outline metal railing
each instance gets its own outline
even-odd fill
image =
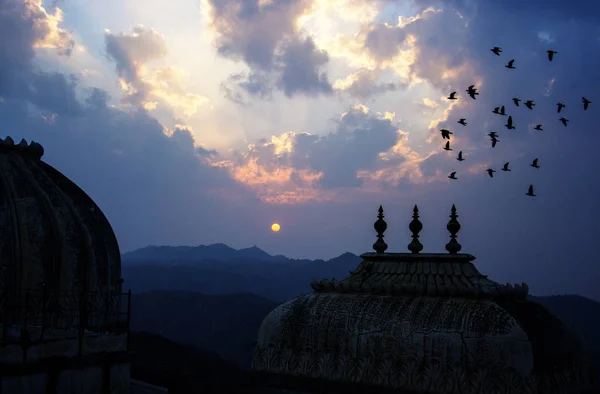
[[[81,342],[85,332],[127,334],[127,349],[129,349],[129,342],[131,299],[131,291],[125,293],[80,291],[76,292],[71,291],[54,293],[48,292],[44,288],[32,290],[22,290],[17,297],[6,297],[0,298],[0,343],[18,343],[25,347],[34,343],[50,339],[66,333],[76,333],[79,339],[81,353]]]

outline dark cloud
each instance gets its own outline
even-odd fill
[[[74,116],[80,114],[82,107],[76,96],[77,79],[72,75],[68,77],[61,73],[51,73],[39,72],[31,74],[30,85],[30,99],[31,103],[37,106],[53,113],[58,113],[69,116]]]
[[[365,46],[372,56],[381,60],[387,60],[397,56],[399,49],[399,45],[393,45],[393,43],[401,43],[406,39],[406,34],[404,30],[395,26],[386,24],[374,24],[368,31],[365,40]]]
[[[216,150],[212,149],[208,149],[201,147],[197,147],[195,152],[201,156],[208,157],[213,157],[218,156],[218,152]]]
[[[30,77],[33,71],[31,62],[35,55],[34,46],[43,44],[56,47],[62,55],[70,55],[75,44],[69,32],[54,27],[48,15],[40,5],[34,1],[30,2],[24,2],[8,0],[0,0],[0,96],[6,98],[13,98],[28,99],[38,94],[42,95],[36,100],[45,100],[50,93],[40,93],[39,89],[32,89]],[[54,75],[46,73],[38,76],[34,83],[39,87],[45,83],[44,78],[60,78]]]
[[[413,4],[423,8],[434,6],[439,6],[451,8],[461,11],[471,13],[476,12],[481,15],[487,16],[491,16],[495,13],[505,14],[509,14],[519,17],[517,18],[532,16],[548,21],[553,20],[561,20],[566,21],[570,19],[577,19],[589,22],[597,22],[600,18],[600,3],[595,1],[581,0],[472,0],[412,0]],[[399,0],[386,0],[392,2],[396,2]]]
[[[389,82],[380,82],[379,80],[382,73],[370,70],[362,69],[348,76],[349,83],[339,88],[336,85],[336,88],[353,97],[364,99],[388,92],[392,92],[405,87],[404,84]]]
[[[141,79],[139,74],[139,70],[145,63],[162,58],[167,54],[167,48],[163,37],[155,30],[146,28],[142,26],[137,26],[128,34],[123,33],[115,34],[108,32],[105,33],[105,44],[107,57],[114,62],[118,76],[133,87],[126,101],[138,105],[143,102],[147,98],[152,87]]]
[[[331,94],[333,90],[331,85],[328,80],[327,73],[318,70],[329,61],[327,53],[316,48],[312,38],[309,37],[303,40],[297,40],[290,42],[285,46],[284,53],[281,59],[283,65],[283,69],[278,84],[282,89],[287,97],[291,97],[298,93],[302,93],[310,95],[315,95],[320,93]]]
[[[135,81],[138,77],[138,67],[144,63],[164,57],[167,53],[166,44],[163,37],[155,30],[146,28],[142,26],[137,26],[128,34],[120,33],[116,35],[108,32],[105,35],[105,42],[107,55],[110,60],[114,61],[119,76],[124,78],[129,81]]]
[[[272,89],[276,87],[282,90],[287,97],[299,95],[332,94],[332,88],[323,69],[329,61],[327,53],[317,48],[311,37],[304,37],[296,27],[297,19],[312,6],[312,0],[276,0],[263,4],[256,0],[209,0],[213,12],[209,15],[211,24],[218,34],[215,43],[219,55],[238,61],[242,61],[247,64],[251,71],[247,74],[236,74],[222,85],[222,90],[226,98],[238,103],[247,103],[247,96],[270,98]]]

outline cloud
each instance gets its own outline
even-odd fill
[[[397,83],[389,82],[379,82],[381,73],[365,69],[361,69],[342,79],[338,79],[333,86],[334,89],[349,94],[350,96],[364,99],[373,96],[387,92],[391,92],[399,89],[399,85]]]
[[[0,96],[44,101],[51,92],[41,92],[46,78],[61,78],[49,73],[39,74],[37,79],[32,83],[29,78],[32,73],[32,60],[35,55],[35,48],[49,48],[58,50],[63,55],[70,55],[74,42],[70,33],[58,26],[62,18],[62,11],[56,7],[53,14],[48,13],[42,6],[41,0],[37,1],[17,2],[2,0],[0,4]],[[61,82],[62,88],[68,89],[66,79]]]
[[[356,105],[351,107],[334,122],[335,128],[327,134],[319,135],[303,132],[289,132],[249,145],[245,151],[238,151],[233,159],[221,161],[219,165],[230,169],[234,178],[254,188],[265,200],[279,202],[278,197],[285,195],[285,203],[295,203],[315,200],[320,201],[339,198],[350,189],[360,189],[367,184],[371,187],[384,187],[383,182],[396,185],[403,180],[414,183],[425,182],[418,163],[426,159],[408,146],[408,133],[401,130],[392,113],[374,113],[363,105]],[[287,190],[296,190],[301,198],[293,199],[287,194]]]
[[[298,29],[298,20],[312,10],[313,0],[290,1],[286,0],[275,0],[266,2],[257,0],[203,0],[203,15],[214,36],[214,44],[219,55],[247,65],[250,71],[242,74],[235,74],[221,87],[226,97],[238,103],[246,103],[245,95],[269,98],[273,88],[281,89],[286,96],[305,95],[332,94],[332,88],[325,70],[329,59],[327,53],[316,47],[312,38]]]
[[[319,69],[328,62],[329,58],[326,52],[316,48],[313,40],[309,37],[302,40],[295,40],[288,43],[285,47],[281,60],[283,64],[283,69],[278,81],[278,85],[287,97],[291,97],[298,93],[303,93],[309,95],[316,95],[320,93],[332,94],[332,87],[328,79],[326,72],[319,72]]]
[[[148,110],[156,109],[159,104],[165,105],[174,110],[186,116],[190,116],[196,113],[200,107],[209,102],[208,98],[196,94],[187,92],[183,89],[185,76],[183,69],[175,66],[164,66],[151,69],[147,66],[150,62],[164,58],[167,53],[167,47],[164,37],[154,29],[137,26],[129,33],[112,34],[108,31],[105,32],[105,40],[106,52],[109,59],[114,61],[117,73],[120,78],[121,86],[126,95],[123,102],[137,107],[142,107]]]

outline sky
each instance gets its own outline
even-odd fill
[[[70,178],[93,198],[111,222],[123,252],[150,245],[196,245],[222,242],[238,249],[255,245],[271,253],[297,258],[331,258],[347,251],[359,254],[371,251],[375,236],[373,226],[380,203],[384,207],[388,228],[385,238],[391,252],[407,252],[412,207],[417,203],[424,226],[421,237],[425,252],[443,252],[448,238],[446,225],[452,204],[456,205],[462,228],[457,238],[481,272],[502,283],[527,282],[533,294],[577,293],[600,300],[600,261],[597,245],[600,228],[598,167],[600,96],[600,3],[581,0],[175,0],[167,4],[161,0],[0,0],[0,137],[34,140],[45,146],[44,160]],[[506,117],[493,114],[492,108],[503,105],[514,118],[516,130],[505,129]],[[451,129],[451,152],[444,151],[440,128]],[[536,102],[533,110],[512,104],[513,96]],[[492,149],[487,133],[497,131],[500,142]],[[472,84],[480,91],[475,101],[464,90]],[[550,63],[546,56],[547,48],[558,52]],[[502,48],[501,57],[489,52],[494,45]],[[537,197],[524,195],[533,183]],[[282,225],[279,233],[269,231],[274,222]],[[558,121],[562,115],[570,120],[566,128]],[[582,95],[592,102],[584,112]],[[467,127],[456,124],[459,118],[467,118]],[[462,151],[466,161],[456,161],[457,152]],[[514,58],[515,70],[503,67]],[[509,161],[512,172],[499,171]],[[556,102],[567,104],[559,115]],[[459,100],[445,99],[454,90]],[[528,166],[537,157],[540,169]],[[457,181],[446,178],[456,170]],[[491,179],[485,170],[498,170]],[[544,131],[532,130],[539,123]]]

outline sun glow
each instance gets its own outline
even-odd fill
[[[274,223],[273,225],[272,223],[271,230],[274,232],[279,232],[281,228],[281,227],[278,223]]]

